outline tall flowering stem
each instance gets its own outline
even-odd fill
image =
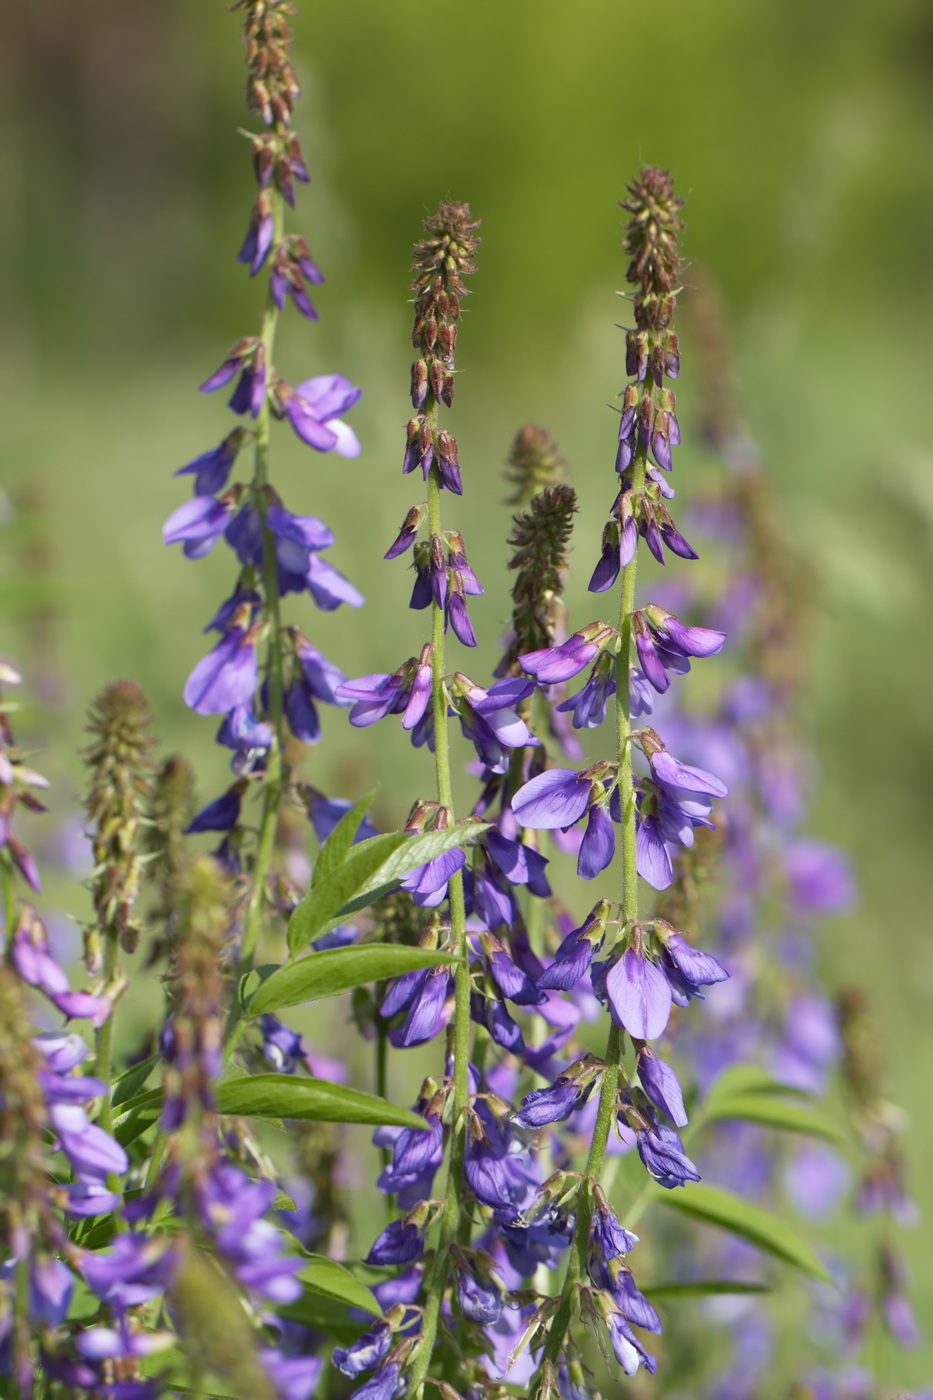
[[[420,416],[418,443],[431,444],[431,457],[427,475],[430,543],[432,562],[443,550],[441,489],[460,489],[454,440],[438,430],[438,403],[450,405],[453,395],[453,362],[464,275],[475,271],[474,254],[479,241],[467,204],[443,204],[425,226],[427,237],[415,246],[414,272],[415,312],[413,344],[422,354],[412,368],[412,401]],[[420,1343],[409,1377],[408,1395],[417,1396],[430,1364],[450,1265],[449,1248],[460,1236],[469,1103],[470,1015],[470,975],[467,959],[466,919],[462,871],[456,870],[448,884],[452,948],[460,956],[455,975],[455,1006],[452,1043],[453,1089],[448,1176],[433,1276],[429,1286]],[[448,696],[445,680],[445,635],[452,601],[447,595],[460,581],[445,576],[443,593],[435,586],[432,598],[431,697],[438,799],[450,823],[454,820],[448,729]],[[453,473],[442,474],[441,453],[453,461]]]
[[[257,419],[252,489],[262,528],[263,583],[267,615],[271,624],[267,646],[268,718],[272,731],[272,742],[267,756],[265,785],[254,876],[240,951],[240,963],[245,972],[251,965],[261,928],[267,883],[271,868],[284,773],[283,662],[281,639],[281,616],[276,541],[268,522],[269,499],[265,489],[269,480],[269,450],[272,416],[269,398],[265,397]],[[260,339],[267,365],[272,363],[279,313],[270,279]],[[282,240],[284,220],[284,202],[280,193],[273,188],[269,193],[274,232],[273,240],[277,245]]]
[[[631,215],[622,244],[630,258],[627,279],[639,288],[634,297],[635,328],[627,333],[627,371],[633,380],[624,392],[617,465],[623,484],[613,512],[619,561],[622,565],[618,625],[620,644],[615,663],[615,704],[618,772],[617,787],[622,849],[622,922],[625,929],[638,929],[637,801],[633,769],[633,735],[630,679],[634,657],[634,622],[637,561],[637,531],[648,538],[653,520],[655,495],[660,482],[648,455],[650,445],[657,460],[669,466],[669,444],[677,438],[671,393],[662,388],[664,372],[675,375],[679,368],[676,337],[669,329],[678,288],[679,260],[677,244],[682,201],[675,197],[669,174],[649,167],[632,183],[622,207]],[[624,1029],[614,1020],[608,1034],[598,1108],[585,1168],[585,1185],[579,1196],[575,1227],[562,1290],[543,1355],[543,1388],[545,1395],[561,1356],[578,1286],[585,1275],[595,1204],[594,1193],[601,1176],[619,1093],[624,1047]]]

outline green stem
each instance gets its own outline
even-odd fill
[[[109,1016],[95,1032],[95,1076],[108,1086],[102,1101],[98,1123],[108,1134],[112,1133],[113,1117],[111,1097],[112,1048],[115,1007],[112,1007]],[[118,952],[118,935],[112,927],[104,930],[104,951],[103,974],[105,987],[111,984],[115,974]]]
[[[263,581],[267,619],[270,627],[267,652],[268,716],[274,736],[267,760],[264,797],[251,895],[246,914],[240,952],[240,971],[246,972],[252,965],[262,925],[267,882],[272,863],[283,780],[283,689],[280,603],[275,539],[267,523],[268,503],[264,489],[269,481],[268,459],[272,416],[268,392],[256,420],[253,496],[262,524],[263,558]],[[266,375],[272,372],[274,344],[279,314],[269,285],[260,339],[264,350]],[[273,250],[281,240],[284,229],[284,205],[281,195],[274,189],[269,190],[274,223]]]
[[[571,1320],[576,1289],[585,1272],[593,1212],[592,1185],[600,1181],[617,1099],[624,1044],[622,1029],[612,1023],[608,1035],[597,1115],[578,1201],[575,1229],[559,1304],[550,1327],[542,1362],[557,1365]],[[632,646],[632,627],[637,569],[637,553],[622,572],[619,618],[621,643],[616,662],[616,723],[619,795],[622,819],[622,911],[625,924],[638,919],[638,883],[636,860],[636,809],[632,762],[629,674]],[[640,448],[633,464],[632,494],[637,498],[645,489],[645,451]]]
[[[6,935],[6,945],[8,958],[10,956],[13,943],[13,938],[17,917],[17,907],[12,862],[8,852],[4,850],[0,859],[0,871],[2,871],[2,893],[4,924]]]
[[[465,926],[465,909],[462,876],[458,870],[448,882],[452,941],[460,959],[455,971],[455,1006],[452,1041],[454,1070],[452,1123],[450,1131],[450,1156],[438,1245],[427,1289],[427,1297],[420,1340],[409,1376],[407,1396],[416,1397],[420,1392],[431,1361],[450,1264],[449,1246],[454,1242],[468,1243],[469,1221],[463,1230],[461,1215],[469,1101],[468,1067],[470,1054],[470,983]],[[435,756],[439,802],[447,809],[450,822],[454,817],[450,768],[447,702],[443,682],[445,667],[444,610],[433,603],[432,701],[435,735]],[[432,538],[441,535],[439,472],[435,466],[431,471],[428,484],[429,525]],[[436,415],[436,401],[428,405],[429,416]]]

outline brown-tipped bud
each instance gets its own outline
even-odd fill
[[[411,399],[415,409],[420,409],[424,403],[428,388],[428,366],[425,360],[420,359],[412,364],[411,371]]]
[[[475,271],[474,254],[480,240],[476,232],[480,224],[472,220],[467,204],[441,204],[435,215],[425,221],[425,238],[414,246],[412,289],[415,293],[414,342],[426,354],[438,343],[445,364],[452,365],[456,336],[455,324],[460,315],[460,299],[464,293],[463,277]],[[438,390],[436,397],[448,403],[448,395]],[[442,378],[441,390],[448,389]],[[452,397],[452,386],[447,393]]]
[[[670,174],[649,166],[628,186],[627,199],[620,205],[632,215],[624,233],[623,246],[631,259],[626,278],[640,288],[635,297],[635,318],[637,327],[663,329],[668,325],[673,311],[673,301],[678,289],[679,267],[678,235],[684,224],[678,215],[683,202],[675,197]]]
[[[517,573],[512,591],[513,609],[511,633],[501,671],[503,675],[520,674],[519,658],[523,653],[548,647],[553,643],[562,615],[562,589],[573,516],[577,509],[575,492],[567,485],[558,485],[536,495],[525,512],[513,518],[513,529],[508,542],[515,551],[508,567]]]
[[[441,400],[444,395],[445,375],[444,366],[440,361],[432,360],[429,369],[429,379],[431,391],[437,400]]]
[[[140,827],[149,802],[150,751],[154,742],[150,732],[151,716],[144,692],[134,681],[117,681],[104,689],[90,708],[88,730],[95,737],[83,755],[91,777],[84,808],[93,826],[94,871],[90,883],[98,927],[104,935],[116,937],[127,951],[133,951],[138,941],[140,925],[133,913],[144,865]],[[92,959],[88,948],[89,972]]]

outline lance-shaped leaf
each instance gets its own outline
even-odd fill
[[[383,1311],[373,1293],[344,1266],[324,1256],[312,1254],[297,1276],[307,1289],[322,1296],[359,1309],[379,1318]]]
[[[706,1095],[703,1108],[712,1107],[718,1099],[740,1094],[774,1094],[785,1097],[809,1097],[807,1092],[777,1080],[759,1065],[748,1063],[738,1063],[728,1067],[714,1080]]]
[[[771,1092],[757,1094],[743,1093],[716,1096],[704,1106],[704,1120],[725,1119],[746,1121],[781,1130],[794,1132],[837,1142],[842,1138],[841,1132],[829,1119],[807,1106],[788,1103]]]
[[[733,1280],[712,1279],[686,1282],[668,1281],[646,1286],[640,1285],[641,1290],[646,1296],[655,1301],[680,1298],[690,1299],[722,1295],[734,1295],[765,1294],[772,1291],[769,1286],[761,1283]]]
[[[485,830],[488,824],[477,822],[464,822],[444,830],[418,835],[402,832],[377,836],[351,846],[341,863],[317,882],[294,911],[288,925],[288,946],[292,954],[353,913],[393,889],[406,874],[447,851],[465,844]]]
[[[651,1187],[651,1203],[661,1203],[708,1223],[717,1226],[745,1239],[759,1249],[790,1264],[808,1276],[824,1282],[832,1282],[831,1277],[817,1255],[791,1225],[755,1204],[745,1201],[725,1190],[705,1185],[690,1184],[681,1191],[675,1192]]]
[[[393,1105],[378,1097],[324,1080],[286,1076],[278,1074],[265,1074],[227,1080],[216,1085],[217,1111],[226,1114],[281,1119],[396,1125],[424,1130],[426,1121],[412,1111]]]
[[[352,1344],[359,1336],[365,1325],[354,1321],[349,1317],[346,1306],[335,1299],[320,1293],[307,1286],[304,1293],[293,1303],[277,1307],[276,1314],[287,1320],[296,1322],[314,1331],[322,1333],[330,1341],[345,1345]]]
[[[286,964],[270,973],[249,997],[249,983],[245,989],[247,998],[246,1015],[254,1016],[340,994],[358,986],[434,966],[458,961],[454,954],[419,948],[387,944],[371,944],[326,950]]]

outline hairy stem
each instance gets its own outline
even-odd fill
[[[461,1217],[469,1094],[468,1071],[470,1048],[470,986],[465,927],[465,911],[462,875],[458,870],[449,881],[452,942],[460,958],[455,971],[455,1009],[452,1040],[453,1060],[453,1117],[450,1132],[450,1156],[438,1245],[431,1276],[427,1284],[427,1297],[420,1340],[409,1376],[407,1395],[414,1397],[420,1392],[430,1363],[449,1271],[449,1245],[455,1241],[466,1242]],[[433,602],[432,702],[435,732],[435,755],[439,802],[447,809],[450,822],[454,818],[450,770],[447,702],[443,682],[445,668],[444,611]],[[429,521],[432,538],[441,534],[439,472],[435,466],[429,475]],[[436,414],[436,402],[429,411]]]
[[[557,1365],[572,1316],[576,1287],[584,1275],[593,1213],[592,1185],[600,1181],[617,1098],[624,1043],[622,1029],[612,1023],[608,1034],[598,1110],[577,1206],[576,1223],[559,1304],[550,1327],[542,1361]],[[625,923],[638,920],[638,892],[636,860],[636,808],[632,766],[629,673],[632,645],[632,626],[637,568],[637,553],[622,572],[619,617],[621,644],[616,661],[616,723],[619,795],[622,815],[622,910]],[[637,497],[645,488],[645,454],[641,447],[633,465],[633,495]]]
[[[262,524],[263,556],[263,583],[267,616],[270,628],[267,651],[268,715],[274,736],[267,760],[264,797],[251,895],[247,909],[240,952],[240,969],[245,973],[252,965],[262,924],[267,882],[272,862],[283,781],[283,687],[280,624],[280,601],[275,541],[266,519],[268,506],[264,489],[269,480],[268,459],[271,424],[271,409],[267,393],[257,419],[255,441],[255,462],[252,489]],[[271,373],[275,338],[279,314],[269,286],[261,333],[267,375]],[[284,208],[282,196],[274,189],[269,189],[274,222],[273,249],[283,236]]]

